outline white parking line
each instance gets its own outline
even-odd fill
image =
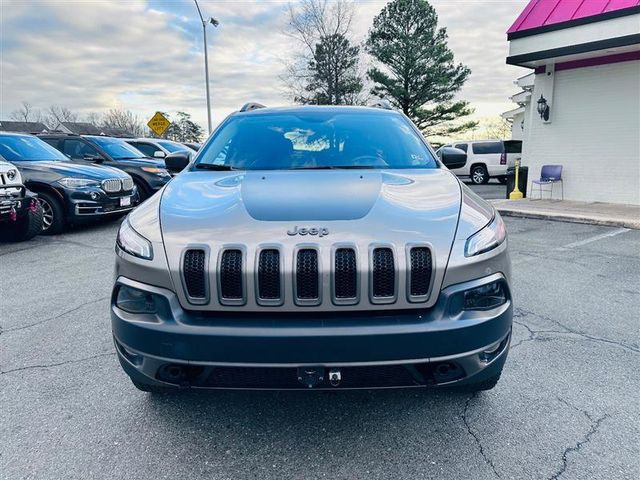
[[[620,228],[620,229],[609,232],[591,237],[583,240],[570,243],[559,248],[564,249],[569,249],[586,245],[593,242],[610,237],[612,237],[629,231],[631,229],[624,228]]]

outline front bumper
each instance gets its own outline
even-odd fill
[[[173,292],[121,277],[116,280],[111,303],[112,328],[119,359],[124,369],[133,379],[141,383],[200,388],[306,388],[297,378],[300,369],[309,368],[319,371],[337,368],[351,373],[352,381],[342,383],[341,388],[364,388],[462,384],[481,379],[499,370],[506,359],[512,324],[512,300],[492,310],[452,312],[452,301],[461,291],[497,280],[506,281],[500,273],[488,277],[448,287],[442,291],[436,305],[427,310],[312,313],[283,313],[276,310],[268,314],[203,313],[183,310]],[[129,313],[116,306],[115,301],[120,284],[153,293],[158,314],[154,315],[138,315]],[[326,378],[317,387],[332,388]]]
[[[68,199],[68,215],[72,222],[80,222],[85,219],[89,219],[108,215],[125,213],[133,209],[139,201],[137,190],[123,191],[111,194],[106,193],[100,189],[69,190],[65,191]]]
[[[5,189],[0,189],[0,221],[12,221],[21,218],[29,212],[32,200],[35,201],[37,197],[23,187],[19,187],[17,194],[12,191],[12,195],[5,195]]]

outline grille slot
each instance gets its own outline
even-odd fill
[[[415,247],[410,250],[410,263],[409,286],[409,292],[411,297],[420,297],[425,296],[429,293],[432,271],[432,260],[431,251],[426,247]]]
[[[183,272],[184,280],[188,296],[195,299],[205,299],[207,296],[205,260],[206,256],[204,250],[198,249],[193,249],[185,252],[183,263]]]
[[[334,280],[334,295],[336,299],[355,299],[357,296],[357,268],[356,253],[354,249],[350,248],[339,248],[335,251]]]
[[[395,297],[395,288],[396,278],[395,265],[393,251],[389,248],[377,248],[373,250],[372,267],[372,297],[375,299],[386,299]]]
[[[131,191],[133,188],[134,184],[132,178],[126,178],[122,180],[122,189],[125,191]]]
[[[297,252],[296,259],[296,298],[303,301],[314,301],[319,300],[319,281],[318,252],[314,249],[302,249]]]
[[[274,249],[265,249],[260,252],[258,263],[258,298],[264,300],[279,300],[281,297],[280,270],[280,254],[278,250]]]
[[[242,270],[242,254],[241,250],[235,249],[224,250],[221,256],[219,268],[220,294],[221,298],[225,300],[230,300],[234,301],[243,300],[244,296],[244,290]]]
[[[108,193],[113,193],[118,192],[122,189],[122,184],[120,180],[120,179],[115,178],[117,179],[108,179],[103,181],[102,183],[102,187],[104,191]]]

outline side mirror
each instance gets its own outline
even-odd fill
[[[159,150],[158,150],[154,152],[154,157],[157,158],[165,158],[166,156],[166,155],[163,151]]]
[[[165,158],[165,165],[168,170],[173,173],[179,173],[190,164],[190,159],[187,153],[183,152],[177,152],[167,155]]]
[[[461,168],[465,166],[467,161],[467,153],[460,149],[452,147],[442,147],[440,157],[442,162],[447,168],[452,169],[456,169]]]

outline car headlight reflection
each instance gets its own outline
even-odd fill
[[[136,232],[129,223],[128,219],[125,219],[121,225],[117,237],[117,244],[121,249],[130,254],[139,258],[151,260],[153,257],[153,251],[151,243],[145,238]]]
[[[500,215],[496,212],[495,216],[489,224],[479,231],[467,239],[465,247],[465,256],[469,257],[481,254],[491,250],[495,248],[504,242],[507,236],[506,227]]]
[[[156,175],[161,177],[170,176],[169,172],[165,169],[164,168],[152,167],[141,167],[143,171],[156,174]]]

